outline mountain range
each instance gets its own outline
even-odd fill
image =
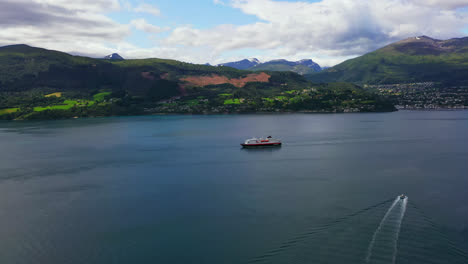
[[[307,74],[306,77],[313,82],[351,82],[359,84],[390,84],[424,82],[435,82],[449,84],[464,84],[468,83],[468,37],[445,40],[439,40],[424,36],[419,36],[406,39],[389,45],[377,50],[327,69],[318,73],[311,74]]]
[[[318,72],[322,70],[320,66],[311,59],[306,59],[298,61],[290,61],[282,59],[268,61],[263,63],[254,57],[250,59],[246,59],[239,61],[220,64],[217,66],[225,66],[234,68],[242,70],[259,71],[291,71],[303,75]]]
[[[268,73],[271,76],[275,76],[277,71],[289,72],[293,71],[303,75],[309,80],[316,83],[349,82],[360,84],[385,84],[423,82],[468,83],[468,37],[445,40],[439,40],[424,36],[405,39],[377,50],[327,69],[320,71],[320,66],[311,60],[303,60],[295,62],[284,60],[275,60],[262,63],[257,58],[222,64],[217,67],[179,62],[174,60],[154,59],[125,60],[116,53],[106,56],[104,60],[70,55],[66,53],[21,45],[15,45],[0,47],[0,91],[22,91],[40,88],[41,89],[79,90],[102,89],[106,87],[111,90],[125,89],[137,94],[143,94],[149,91],[151,87],[162,82],[173,85],[171,94],[178,94],[181,87],[185,87],[192,76],[216,76],[213,80],[203,79],[209,84],[236,83],[228,80],[245,78],[249,73],[238,69]],[[240,82],[258,81],[258,77],[250,77]],[[287,75],[294,79],[293,75]]]
[[[392,101],[360,86],[367,84],[404,84],[422,82],[431,82],[443,87],[468,86],[468,38],[458,38],[446,40],[439,40],[423,36],[403,40],[319,72],[320,67],[311,60],[298,61],[276,60],[263,63],[253,59],[213,66],[195,64],[163,59],[123,59],[119,54],[112,54],[100,59],[71,55],[66,53],[23,45],[0,46],[0,119],[67,118],[77,116],[97,116],[160,113],[242,112],[271,111],[307,111],[330,112],[363,111],[390,111],[394,110]]]

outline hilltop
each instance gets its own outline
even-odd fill
[[[331,82],[340,81],[357,83],[362,84],[381,84],[404,83],[429,82],[437,82],[451,84],[464,83],[468,83],[468,37],[445,40],[439,40],[424,36],[419,36],[406,39],[389,45],[375,51],[347,61],[316,74],[310,74],[305,77],[314,82]]]

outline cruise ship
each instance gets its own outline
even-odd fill
[[[282,144],[281,140],[272,138],[273,137],[269,136],[266,138],[254,138],[248,139],[243,143],[241,143],[241,146],[246,147],[254,147],[273,146],[281,146]]]

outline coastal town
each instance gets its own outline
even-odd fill
[[[431,110],[441,110],[445,109],[449,110],[454,109],[468,109],[468,86],[446,86],[430,82],[424,82],[420,83],[395,84],[377,85],[369,85],[365,88],[378,90],[377,91],[382,95],[392,99],[395,104],[397,109],[404,110],[420,110],[424,109]]]

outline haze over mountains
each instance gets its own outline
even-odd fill
[[[239,61],[220,64],[217,66],[225,66],[234,68],[242,70],[261,71],[290,71],[295,72],[302,75],[321,71],[323,69],[316,63],[310,59],[306,59],[298,61],[290,61],[282,59],[268,61],[263,63],[254,57],[250,59],[246,59]]]

